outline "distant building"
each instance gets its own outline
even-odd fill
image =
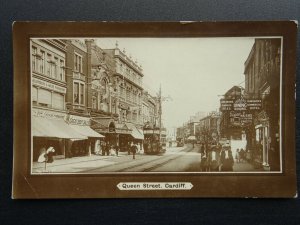
[[[221,108],[222,113],[220,121],[220,134],[221,138],[225,138],[229,140],[242,140],[243,128],[239,122],[239,118],[232,117],[231,114],[232,110],[224,111],[223,112]],[[234,101],[243,97],[244,93],[244,88],[239,86],[234,86],[228,90],[224,95],[223,99],[221,100],[232,100]]]
[[[158,115],[157,114],[158,103],[157,100],[146,91],[144,91],[142,97],[142,118],[144,126],[147,123],[151,124],[151,126],[157,125],[157,121],[156,120]]]
[[[200,120],[198,125],[196,125],[197,136],[200,141],[205,141],[207,142],[212,141],[216,141],[216,143],[219,139],[220,133],[220,124],[221,114],[218,112],[213,112],[215,111],[211,112],[205,117],[201,119]]]

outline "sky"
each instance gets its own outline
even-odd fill
[[[96,40],[97,44],[102,48],[115,48],[116,40],[121,51],[125,48],[127,56],[131,55],[134,60],[137,59],[138,63],[142,65],[144,76],[143,80],[144,88],[154,95],[158,93],[160,85],[162,89],[162,96],[170,96],[171,99],[163,102],[162,106],[163,114],[162,119],[164,126],[170,129],[181,126],[199,111],[207,113],[218,110],[221,96],[234,85],[244,86],[244,64],[249,54],[254,43],[254,38],[250,37],[218,38],[115,38],[100,38]]]

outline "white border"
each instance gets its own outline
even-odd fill
[[[39,176],[48,175],[87,175],[87,176],[91,175],[95,176],[100,175],[108,175],[113,174],[111,175],[119,174],[117,175],[128,174],[141,174],[145,175],[152,174],[189,174],[212,175],[235,174],[233,175],[254,174],[282,174],[283,172],[282,153],[283,149],[282,142],[282,83],[283,47],[283,36],[253,36],[221,37],[204,37],[198,36],[200,37],[166,37],[167,38],[172,38],[199,39],[203,38],[207,39],[212,38],[218,39],[235,38],[263,38],[268,39],[275,38],[281,38],[280,73],[280,130],[280,144],[279,142],[280,150],[280,171],[262,171],[240,172],[110,172],[88,173],[81,172],[71,173],[59,173],[55,172],[43,173],[32,173],[33,159],[33,137],[30,132],[31,140],[31,150],[30,175],[35,175]],[[45,39],[84,39],[107,38],[139,38],[137,37],[67,37],[69,38],[61,37],[51,37],[47,38],[43,37],[41,38],[30,38],[30,46],[29,44],[30,52],[30,58],[29,62],[30,70],[30,95],[31,97],[32,79],[32,75],[31,58],[32,54],[31,49],[31,41],[36,39],[40,40]],[[157,39],[162,38],[166,38],[164,37],[142,37],[145,38],[153,38]],[[30,96],[31,114],[32,119],[32,101]],[[31,127],[31,133],[32,131],[32,125]]]

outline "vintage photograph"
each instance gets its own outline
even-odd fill
[[[147,173],[197,173],[201,174],[220,173],[282,173],[283,150],[282,145],[282,50],[283,37],[279,36],[263,36],[251,37],[243,36],[239,37],[166,37],[162,38],[146,37],[56,37],[30,38],[31,114],[31,150],[30,162],[32,175],[59,174]]]

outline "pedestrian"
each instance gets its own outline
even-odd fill
[[[131,146],[132,146],[129,141],[127,144],[127,148],[128,154],[129,156],[131,151]]]
[[[208,166],[208,162],[206,154],[205,154],[201,156],[201,160],[200,165],[201,172],[208,172],[208,168],[209,170]]]
[[[233,166],[234,162],[231,149],[230,150],[230,146],[224,146],[221,152],[220,159],[220,163],[221,171],[233,171]]]
[[[245,152],[243,148],[241,148],[240,153],[240,160],[241,162],[245,162],[246,161],[245,158]]]
[[[105,156],[106,149],[106,145],[105,141],[101,141],[101,148],[102,156]]]
[[[52,146],[48,148],[46,152],[47,156],[47,163],[52,163],[54,161],[53,157],[55,150]]]
[[[236,151],[235,158],[237,163],[241,162],[240,161],[240,151],[238,148]]]
[[[110,146],[109,142],[107,143],[106,144],[106,155],[109,156],[110,150]]]
[[[137,145],[133,143],[132,142],[131,151],[133,155],[133,159],[135,159],[135,155],[137,151]]]
[[[119,144],[117,143],[115,148],[116,156],[118,156],[119,148]]]
[[[220,158],[220,154],[218,150],[217,146],[211,146],[211,148],[208,155],[208,161],[209,171],[210,171],[214,172],[219,171],[219,164]]]
[[[203,154],[204,156],[205,149],[204,144],[203,142],[200,148],[201,157]]]

